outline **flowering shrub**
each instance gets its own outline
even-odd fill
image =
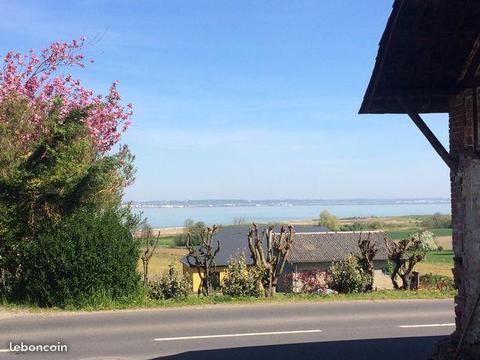
[[[436,242],[434,234],[431,231],[425,230],[412,235],[412,236],[421,240],[422,246],[422,248],[426,251],[437,251],[439,247],[438,243]]]
[[[330,266],[329,272],[328,283],[329,287],[341,293],[357,293],[366,291],[369,282],[369,278],[360,267],[357,258],[351,255],[347,260],[334,263]]]
[[[311,270],[309,271],[305,271],[301,272],[297,275],[298,277],[297,281],[301,284],[301,292],[306,293],[325,293],[327,288],[328,288],[326,283],[327,273],[316,270]]]
[[[327,285],[328,277],[328,273],[323,271],[315,270],[309,270],[307,271],[302,271],[295,273],[290,272],[285,274],[283,278],[284,282],[285,289],[290,292],[295,291],[295,292],[313,294],[327,294],[332,292]]]
[[[230,259],[223,283],[222,290],[223,294],[229,296],[238,297],[245,296],[260,297],[262,293],[260,285],[259,276],[254,269],[248,269],[244,255]]]
[[[167,272],[157,281],[153,281],[149,283],[148,287],[148,291],[150,298],[158,300],[169,299],[185,299],[190,291],[191,285],[187,278],[182,275],[181,276],[171,263]]]
[[[131,233],[140,219],[121,205],[123,189],[133,181],[135,172],[133,164],[134,157],[126,146],[121,146],[115,154],[108,151],[119,139],[122,132],[129,126],[132,105],[122,106],[115,81],[107,96],[95,95],[69,74],[58,73],[64,67],[84,67],[83,56],[79,52],[85,39],[66,43],[53,43],[38,54],[32,49],[28,55],[12,52],[7,53],[0,71],[0,294],[8,300],[31,301],[43,305],[55,305],[62,306],[73,299],[89,298],[96,290],[112,298],[122,297],[134,292],[138,278],[136,267],[138,251],[129,252],[131,262],[122,255],[123,246],[132,245]],[[101,275],[103,268],[96,261],[103,262],[107,270],[122,275],[125,283],[108,274]],[[119,257],[109,263],[100,257],[106,250],[110,257]],[[116,214],[106,220],[101,216],[109,213]],[[74,265],[75,278],[67,272]]]
[[[27,108],[28,121],[32,127],[31,131],[23,135],[20,140],[26,148],[31,141],[37,140],[48,128],[44,125],[45,118],[53,113],[57,114],[58,121],[63,121],[72,111],[79,110],[84,111],[83,121],[89,130],[94,142],[101,151],[107,151],[119,140],[122,132],[126,130],[129,125],[132,114],[132,105],[122,106],[120,102],[121,98],[117,90],[117,81],[113,82],[107,96],[94,95],[93,91],[83,87],[80,81],[69,74],[57,74],[58,70],[65,67],[84,67],[84,56],[77,51],[85,44],[85,37],[71,42],[55,42],[37,54],[33,49],[26,55],[15,52],[8,52],[4,58],[3,67],[0,71],[0,108],[8,107],[8,103],[22,101]],[[8,111],[0,113],[0,123],[10,121]]]
[[[437,275],[430,273],[421,275],[419,280],[420,284],[420,288],[426,290],[433,290],[448,291],[454,289],[454,282],[452,278],[442,275]]]

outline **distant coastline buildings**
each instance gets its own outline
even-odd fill
[[[134,208],[180,208],[203,207],[256,207],[283,206],[287,207],[296,206],[320,206],[343,205],[405,205],[409,204],[413,205],[420,204],[450,204],[450,198],[399,198],[397,199],[290,199],[268,200],[249,200],[233,199],[211,200],[207,199],[203,200],[165,200],[143,201],[138,201],[124,202]]]

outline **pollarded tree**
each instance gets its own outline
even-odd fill
[[[219,228],[215,224],[211,227],[207,227],[202,230],[200,234],[201,241],[201,245],[195,245],[191,234],[187,232],[187,238],[186,245],[188,252],[186,258],[189,265],[196,268],[201,281],[198,291],[198,295],[209,296],[213,289],[212,281],[216,269],[215,258],[220,250],[220,243],[218,239],[216,242],[216,247],[214,243],[214,237]]]
[[[143,223],[141,230],[141,241],[145,242],[142,245],[145,247],[142,249],[143,253],[140,258],[141,258],[143,269],[143,281],[145,285],[149,283],[149,267],[150,261],[154,254],[157,248],[159,242],[160,234],[159,230],[155,238],[153,235],[153,228],[147,223]]]
[[[373,261],[378,251],[376,244],[371,242],[370,233],[366,237],[361,234],[358,240],[358,245],[360,252],[360,254],[356,256],[359,265],[368,279],[365,290],[369,291],[373,289],[374,272],[374,268]]]
[[[389,259],[393,262],[394,266],[391,276],[392,282],[395,289],[410,290],[412,289],[412,282],[414,274],[413,273],[415,265],[423,260],[426,254],[426,250],[422,240],[421,234],[413,235],[397,242],[392,241],[385,237],[385,242]],[[402,285],[400,286],[397,281],[397,276],[399,276],[402,281]]]
[[[259,271],[262,275],[261,280],[265,293],[265,297],[271,297],[275,294],[279,276],[283,273],[287,256],[292,244],[294,235],[294,227],[290,226],[286,227],[282,226],[279,234],[275,233],[273,224],[259,233],[257,224],[253,223],[249,230],[248,237],[248,244],[253,262],[253,264]],[[266,247],[263,246],[264,241],[266,241]]]

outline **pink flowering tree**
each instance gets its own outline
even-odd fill
[[[113,82],[107,95],[97,95],[90,90],[82,86],[80,80],[76,79],[69,73],[60,71],[75,67],[85,68],[84,56],[79,52],[85,42],[85,37],[71,42],[55,42],[38,53],[33,49],[27,54],[12,52],[7,53],[3,62],[3,67],[0,71],[0,108],[8,103],[21,101],[25,108],[24,112],[30,130],[22,135],[20,139],[21,144],[26,147],[47,132],[48,128],[45,124],[45,120],[53,111],[59,116],[55,117],[61,122],[73,111],[81,110],[84,114],[82,120],[88,130],[95,145],[99,151],[104,152],[110,150],[113,145],[118,142],[122,133],[129,127],[132,114],[132,104],[122,106],[121,97],[117,90],[117,81]],[[0,124],[9,122],[8,112],[0,112]]]
[[[135,289],[138,279],[136,269],[138,258],[138,243],[131,236],[140,219],[122,204],[123,189],[134,180],[133,156],[125,145],[112,149],[129,125],[132,114],[132,105],[122,105],[116,82],[112,84],[107,95],[96,95],[68,72],[69,68],[84,67],[84,58],[80,51],[86,40],[82,39],[66,43],[55,42],[38,53],[32,50],[26,55],[9,51],[0,67],[0,298],[34,301],[42,305],[64,305],[68,297],[70,302],[103,290],[112,296],[122,296]]]
[[[36,225],[40,225],[47,219],[60,219],[83,207],[91,209],[120,207],[124,188],[134,180],[133,156],[124,144],[115,152],[110,151],[128,127],[132,116],[132,104],[122,105],[121,97],[117,89],[117,81],[113,82],[107,95],[97,95],[85,87],[67,71],[72,68],[85,66],[84,56],[80,53],[86,39],[82,38],[71,42],[55,42],[38,53],[32,50],[26,55],[15,52],[7,52],[0,70],[0,156],[0,227],[6,229],[11,225],[1,223],[8,215],[2,216],[2,210],[9,214],[14,214],[12,224],[33,232]]]

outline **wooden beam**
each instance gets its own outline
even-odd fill
[[[399,102],[400,104],[411,119],[430,143],[434,149],[447,165],[450,169],[454,170],[457,166],[456,162],[438,139],[433,133],[428,126],[423,120],[418,113],[411,110],[407,102],[405,102],[403,98],[399,98]]]

